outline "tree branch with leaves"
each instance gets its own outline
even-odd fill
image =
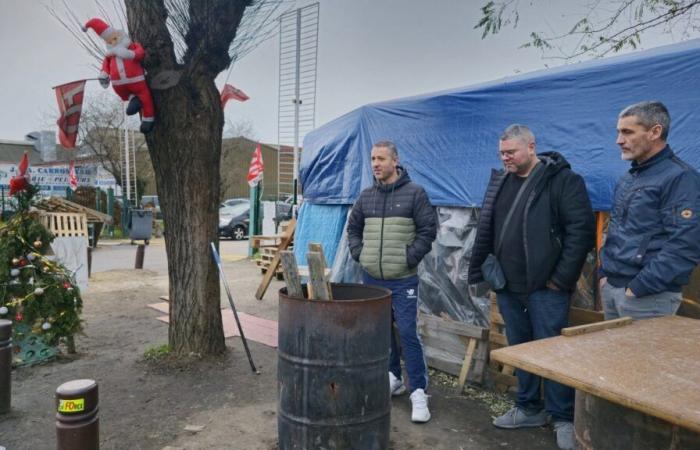
[[[641,44],[643,35],[646,31],[661,27],[666,33],[680,33],[686,39],[700,30],[700,22],[696,15],[700,4],[700,0],[618,0],[608,1],[596,0],[585,5],[587,11],[562,33],[549,33],[535,30],[530,33],[530,40],[522,44],[521,48],[537,48],[547,53],[558,51],[559,55],[549,57],[569,60],[588,54],[600,57],[626,49],[637,49]],[[515,0],[491,1],[482,6],[480,19],[474,28],[482,30],[482,38],[497,34],[505,27],[517,27],[520,21],[520,2]]]

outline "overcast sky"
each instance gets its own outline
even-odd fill
[[[316,127],[355,108],[368,103],[462,86],[562,64],[560,60],[544,59],[538,50],[518,48],[533,30],[563,30],[576,20],[585,1],[534,0],[534,7],[523,6],[519,28],[505,30],[499,35],[482,40],[480,31],[472,29],[480,16],[481,0],[322,0],[320,6]],[[50,0],[0,0],[0,48],[2,99],[0,110],[0,140],[21,140],[28,132],[47,127],[58,115],[53,86],[78,79],[95,77],[94,61],[72,36],[46,11],[44,4],[62,7],[60,3]],[[251,99],[245,103],[230,102],[225,111],[227,122],[247,121],[253,127],[254,138],[273,143],[277,141],[277,106],[278,40],[273,37],[235,65],[228,81],[248,94]],[[73,12],[85,20],[99,15],[94,0],[68,0]],[[656,32],[643,39],[643,49],[675,42],[676,37]],[[86,95],[94,95],[102,89],[92,81]],[[225,71],[216,81],[220,88],[227,74]],[[312,1],[298,1],[300,7]]]

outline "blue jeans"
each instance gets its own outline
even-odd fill
[[[568,326],[568,320],[570,301],[570,292],[542,289],[529,294],[517,294],[504,290],[497,292],[497,303],[504,320],[508,344],[513,345],[560,335],[561,329]],[[575,392],[573,388],[544,379],[544,400],[546,411],[557,421],[573,421],[574,399]],[[543,406],[540,397],[540,377],[519,369],[515,371],[518,379],[518,391],[516,405],[530,412],[539,412]]]
[[[618,288],[605,283],[600,292],[604,309],[604,316],[605,320],[616,319],[625,316],[629,316],[637,320],[672,315],[676,313],[682,301],[682,296],[681,292],[664,292],[642,297],[629,297],[625,295],[626,288],[622,287]]]
[[[418,278],[414,276],[402,279],[392,280],[380,280],[372,277],[363,271],[363,284],[379,286],[392,290],[392,323],[396,325],[400,339],[400,343],[398,343],[395,331],[391,333],[391,352],[389,370],[400,380],[402,373],[400,359],[403,353],[409,382],[408,387],[410,393],[419,388],[426,390],[428,382],[427,364],[426,364],[421,340],[417,330],[417,308]]]

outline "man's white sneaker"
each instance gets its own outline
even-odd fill
[[[410,399],[412,403],[412,421],[418,423],[424,423],[429,421],[431,416],[428,407],[428,397],[425,393],[423,389],[417,389],[410,395]]]
[[[389,372],[389,380],[390,396],[397,396],[402,394],[406,392],[406,388],[401,379],[399,379],[391,372]]]

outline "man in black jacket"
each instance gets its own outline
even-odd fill
[[[563,156],[555,152],[537,154],[534,136],[526,126],[516,124],[508,127],[500,138],[499,151],[505,169],[492,174],[481,211],[468,274],[470,283],[488,282],[499,283],[492,275],[492,263],[488,273],[482,273],[482,266],[491,253],[502,270],[505,286],[492,286],[496,292],[499,309],[504,318],[509,346],[559,335],[562,328],[567,327],[571,293],[574,289],[587,254],[595,242],[595,220],[583,178],[573,172]],[[573,448],[573,389],[548,380],[544,381],[544,410],[540,397],[540,378],[518,369],[518,395],[515,407],[492,422],[499,428],[515,428],[545,425],[548,413],[553,418],[559,448]]]

